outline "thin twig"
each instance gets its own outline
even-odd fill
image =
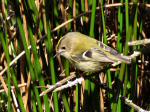
[[[49,92],[50,92],[57,88],[61,86],[68,81],[76,77],[75,72],[73,72],[69,74],[71,75],[58,82],[54,85],[50,85],[49,88],[41,93],[40,96],[42,96],[48,93]]]
[[[19,84],[18,87],[20,88],[28,85],[25,83],[21,84]],[[1,89],[0,92],[1,93],[5,91],[4,89]],[[13,86],[11,86],[11,89],[15,89],[15,87]]]
[[[137,40],[129,42],[128,43],[129,46],[141,45],[150,44],[150,39],[144,39],[140,40]]]
[[[132,102],[132,100],[127,99],[129,98],[121,97],[124,101],[125,103],[126,104],[132,108],[139,112],[150,112],[150,111],[145,110],[140,107]]]
[[[13,90],[11,90],[12,96],[14,103],[15,106],[17,110],[17,112],[20,112],[19,106],[15,95]]]
[[[74,86],[78,84],[79,84],[83,83],[81,82],[85,80],[83,79],[85,78],[82,77],[78,78],[73,81],[68,81],[68,83],[59,87],[53,90],[55,91],[52,92],[57,92],[67,88],[70,87]]]

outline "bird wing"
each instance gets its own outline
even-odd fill
[[[106,62],[111,63],[109,62],[113,63],[114,62],[111,58],[110,59],[106,53],[96,48],[92,48],[92,49],[85,51],[82,56],[83,56],[83,59],[91,61],[97,61],[102,62]]]
[[[86,51],[83,53],[83,57],[84,59],[93,61],[106,62],[111,63],[119,61],[127,63],[130,63],[131,62],[131,58],[127,57],[129,56],[124,56],[118,53],[117,51],[106,45],[101,42],[99,43],[100,47],[96,48],[91,48],[91,49]]]

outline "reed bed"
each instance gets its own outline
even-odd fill
[[[149,32],[150,24],[150,6],[149,1],[136,1],[122,0],[118,1],[90,0],[10,0],[1,0],[0,3],[0,112],[17,112],[51,112],[68,112],[73,111],[77,112],[81,111],[86,112],[133,112],[139,109],[150,110],[150,91],[149,87],[150,81],[150,56],[149,58],[150,51],[150,47],[148,43],[140,45],[130,46],[127,43],[136,40],[148,39],[150,34]],[[130,55],[135,51],[140,51],[141,55],[131,61],[133,62],[128,65],[123,63],[117,66],[90,76],[84,79],[81,84],[56,92],[50,92],[42,96],[39,95],[47,89],[48,85],[54,85],[65,78],[70,76],[70,74],[74,72],[76,79],[85,73],[75,70],[74,68],[66,59],[57,57],[55,49],[57,43],[60,38],[68,32],[72,32],[73,31],[77,31],[103,42],[108,45],[117,50],[117,51],[126,55]],[[133,106],[132,104],[136,105],[137,107]]]

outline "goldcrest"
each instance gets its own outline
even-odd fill
[[[118,53],[117,51],[101,42],[95,39],[85,35],[78,32],[69,32],[60,39],[56,47],[56,53],[64,57],[69,60],[72,65],[74,65],[74,67],[82,71],[87,72],[95,72],[99,71],[103,69],[109,64],[111,64],[119,61],[122,62],[127,63],[131,63],[131,58],[127,57],[129,56],[124,56]]]

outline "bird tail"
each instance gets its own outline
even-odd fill
[[[121,61],[126,63],[129,64],[131,63],[132,58],[129,56],[120,55],[119,58],[120,60],[121,58]]]
[[[141,53],[137,51],[133,51],[135,52],[129,56],[125,56],[121,55],[121,57],[119,57],[121,60],[122,61],[129,64],[131,63],[132,59],[140,55]]]

